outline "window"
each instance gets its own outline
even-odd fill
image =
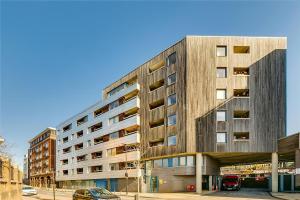
[[[217,111],[216,116],[217,121],[226,121],[226,111]]]
[[[71,151],[71,147],[70,147],[63,149],[63,153],[69,153]]]
[[[174,157],[173,160],[173,166],[176,167],[178,166],[179,162],[178,157]]]
[[[68,170],[63,170],[63,175],[68,175]]]
[[[173,115],[169,115],[168,118],[168,126],[175,125],[176,123],[176,114],[171,114]]]
[[[234,68],[233,71],[233,75],[238,75],[245,76],[250,75],[249,68]]]
[[[234,132],[234,140],[249,140],[249,132]]]
[[[220,132],[218,133],[217,134],[217,143],[226,143],[227,142],[226,133],[224,132]]]
[[[90,130],[90,132],[94,132],[100,130],[102,127],[102,122],[100,122],[94,125],[89,128]]]
[[[124,83],[120,85],[113,89],[109,92],[108,91],[108,96],[111,96],[117,93],[127,87],[127,83]]]
[[[172,146],[176,145],[176,135],[172,135],[174,136],[169,136],[168,139],[168,146]]]
[[[174,84],[176,81],[176,73],[174,73],[168,76],[168,85]]]
[[[88,116],[85,116],[83,117],[78,120],[77,121],[77,126],[81,125],[82,124],[83,124],[88,121]]]
[[[80,155],[82,156],[77,156],[77,162],[85,161],[86,159],[86,155]]]
[[[176,104],[176,94],[171,94],[173,95],[168,96],[168,106],[170,106]]]
[[[92,145],[91,140],[88,140],[87,143],[87,147],[90,147]]]
[[[153,102],[150,104],[149,105],[150,110],[157,108],[164,105],[164,99],[159,99],[161,100],[158,100],[154,102]]]
[[[64,137],[63,139],[63,143],[69,142],[68,141],[68,137]]]
[[[117,100],[109,104],[109,110],[111,110],[119,106],[119,100]]]
[[[175,52],[171,54],[167,57],[167,66],[169,66],[176,63],[176,52]]]
[[[109,125],[111,125],[119,122],[119,116],[117,116],[119,115],[115,116],[109,119]]]
[[[168,167],[173,167],[173,158],[168,158]]]
[[[227,46],[217,46],[217,48],[216,53],[218,57],[223,57],[227,56]]]
[[[160,160],[154,160],[154,168],[161,168],[162,166],[162,159],[158,159]]]
[[[110,139],[113,139],[111,140],[119,138],[119,132],[117,131],[118,132],[114,132],[109,135]]]
[[[234,97],[249,97],[249,89],[234,89]]]
[[[185,166],[186,164],[186,157],[180,157],[179,160],[179,165],[181,166]]]
[[[71,129],[72,128],[72,124],[70,124],[68,125],[63,128],[63,132],[65,132]]]
[[[62,165],[64,165],[68,164],[68,159],[65,159],[61,161],[62,163]]]
[[[195,166],[194,156],[187,156],[187,166]]]
[[[102,151],[97,151],[99,152],[94,152],[90,155],[92,155],[92,159],[101,158],[102,158]]]
[[[166,168],[168,167],[168,159],[163,159],[163,167]]]
[[[226,89],[217,89],[217,98],[218,100],[222,100],[227,98],[226,95]]]
[[[241,54],[245,54],[250,53],[250,47],[248,46],[234,46],[233,51],[234,49],[234,53]]]
[[[108,112],[109,110],[109,105],[107,105],[103,107],[99,109],[98,108],[95,112],[94,110],[94,117],[97,117],[103,114],[104,113]]]
[[[102,165],[98,165],[100,166],[92,166],[91,168],[91,172],[94,173],[98,172],[102,172]]]
[[[245,118],[249,118],[249,113],[250,115],[249,111],[242,111],[238,110],[240,111],[234,111],[234,117],[232,118],[238,118],[236,119]]]
[[[80,143],[75,145],[75,150],[78,150],[83,149],[83,143]]]
[[[83,174],[83,168],[77,168],[77,174]]]
[[[83,136],[83,131],[80,131],[76,133],[78,139],[79,138]]]
[[[113,149],[107,149],[107,155],[108,157],[113,156],[117,155],[116,154],[116,148],[111,148]]]
[[[217,74],[216,73],[217,77],[218,78],[226,78],[227,76],[227,68],[225,67],[217,67],[217,72],[216,70]]]

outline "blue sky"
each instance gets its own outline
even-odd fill
[[[97,101],[101,96],[101,89],[186,35],[238,35],[261,36],[288,36],[287,84],[287,104],[288,134],[300,131],[300,91],[299,87],[300,61],[299,51],[300,41],[300,3],[295,1],[215,2],[186,2],[182,1],[172,2],[98,2],[94,1],[86,2],[82,1],[46,2],[9,2],[1,1],[1,94],[0,133],[9,143],[14,145],[12,151],[15,155],[16,162],[20,164],[28,146],[28,140],[49,126],[53,127]]]

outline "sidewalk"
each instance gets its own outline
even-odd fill
[[[286,200],[300,200],[300,193],[282,193],[278,192],[280,193],[270,193],[273,197]]]

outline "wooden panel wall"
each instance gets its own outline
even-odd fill
[[[142,154],[146,153],[144,157],[155,157],[173,154],[184,153],[186,149],[185,112],[185,73],[186,55],[185,38],[159,54],[122,78],[104,89],[104,98],[107,92],[137,75],[137,81],[140,85],[140,92],[139,94],[141,105],[139,112],[141,121],[140,131],[141,135]],[[149,71],[149,67],[166,60],[171,53],[176,52],[176,63],[170,66],[165,66],[156,70],[151,73]],[[177,125],[168,127],[167,125],[167,118],[170,113],[177,113]],[[154,121],[163,117],[166,125],[149,129],[149,123]],[[161,99],[164,99],[165,105],[150,111],[149,108],[149,104]],[[173,93],[177,93],[177,104],[168,107],[167,102],[167,97]],[[149,91],[149,86],[158,81],[162,80],[163,78],[165,82],[165,85],[153,91]],[[175,72],[177,73],[177,80],[175,84],[168,86],[167,83],[167,76]],[[167,138],[171,135],[177,135],[177,145],[169,147],[167,145]],[[164,139],[164,146],[160,147],[149,147],[149,142],[158,140],[162,138]]]
[[[286,38],[225,37],[195,37],[187,37],[187,83],[187,132],[196,132],[196,134],[188,134],[188,136],[192,137],[196,135],[197,151],[212,152],[273,152],[277,150],[277,140],[286,135],[286,90],[285,86],[286,60]],[[216,131],[220,131],[217,123],[215,117],[217,110],[227,110],[227,144],[216,144]],[[233,89],[244,89],[246,88],[250,90],[250,97],[242,100],[233,98]],[[241,142],[234,141],[233,132],[240,131],[250,131],[250,140]],[[250,67],[250,76],[233,76],[233,67]],[[250,119],[233,119],[233,110],[250,110]],[[250,46],[250,54],[233,54],[233,46]],[[223,45],[227,46],[227,57],[216,57],[216,45]],[[227,67],[227,78],[216,78],[216,67]],[[216,100],[216,89],[223,89],[227,89],[227,100]],[[199,118],[195,127],[193,119]],[[194,142],[193,138],[188,138],[187,141]]]

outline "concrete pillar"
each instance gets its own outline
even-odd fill
[[[279,153],[276,152],[272,153],[272,192],[278,192],[278,154]]]
[[[203,158],[202,153],[197,153],[196,156],[196,192],[199,194],[203,193],[202,192],[202,174],[203,162]]]
[[[210,174],[209,179],[209,191],[212,191],[213,187],[212,189],[213,183],[213,178]]]
[[[295,183],[294,185],[295,181],[295,177],[294,174],[291,174],[291,191],[294,192],[295,188]]]
[[[295,164],[296,170],[295,185],[296,187],[300,187],[300,149],[297,149],[295,153]]]

